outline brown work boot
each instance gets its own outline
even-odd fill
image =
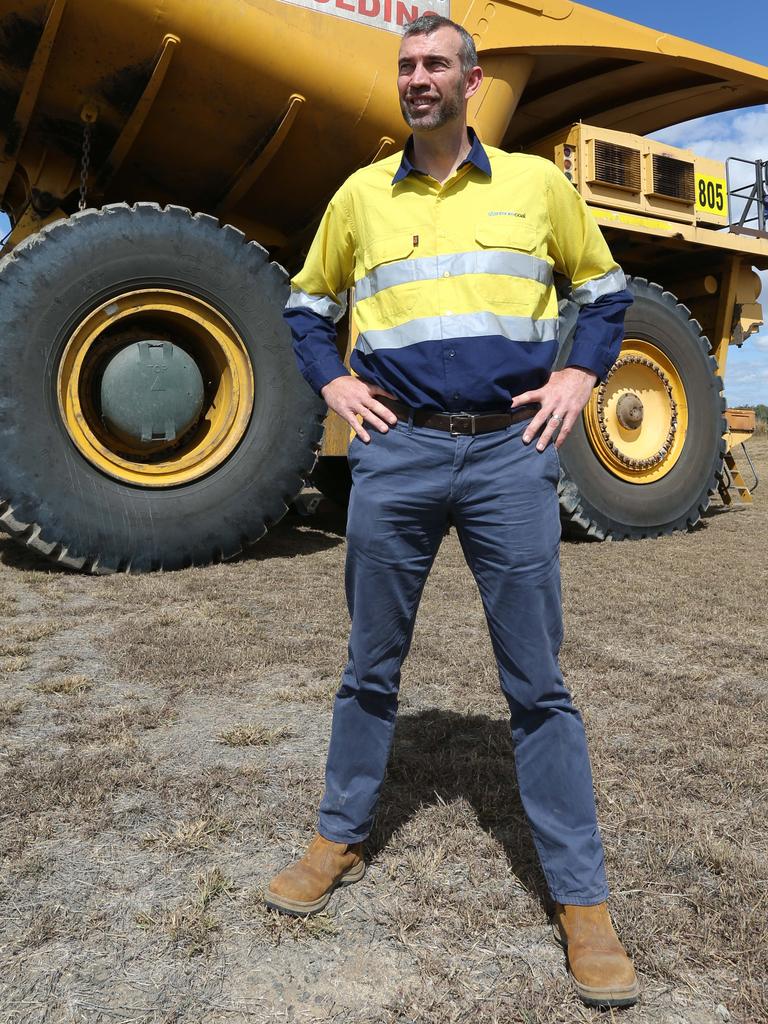
[[[613,928],[606,903],[590,906],[564,905],[557,903],[553,920],[554,937],[566,948],[571,977],[578,994],[587,1005],[605,1007],[619,1007],[633,1005],[639,997],[639,986],[634,969]]]
[[[351,845],[329,841],[317,833],[302,858],[279,873],[271,882],[265,893],[265,900],[268,907],[295,916],[308,916],[324,909],[332,893],[338,886],[351,884],[360,880],[365,872],[365,862],[363,858],[362,843]]]

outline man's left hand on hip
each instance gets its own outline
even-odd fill
[[[523,393],[512,399],[512,408],[537,403],[541,407],[524,432],[523,440],[527,445],[540,433],[536,448],[542,452],[553,438],[557,449],[562,445],[589,399],[597,378],[594,372],[577,367],[568,367],[562,370],[552,372],[548,381],[543,387]]]

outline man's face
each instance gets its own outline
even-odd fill
[[[405,38],[401,44],[398,65],[398,88],[402,113],[410,128],[422,130],[435,130],[453,119],[463,116],[466,99],[466,77],[462,70],[459,52],[461,40],[459,34],[451,27],[443,27],[428,35],[417,35]]]

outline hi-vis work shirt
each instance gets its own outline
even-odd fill
[[[581,307],[568,365],[586,368],[603,380],[619,353],[625,309],[633,301],[625,280],[583,199],[559,170],[546,159],[483,147],[470,129],[472,148],[467,160],[443,184],[413,167],[408,150],[354,172],[331,200],[302,269],[294,279],[285,315],[292,331],[299,369],[315,391],[347,372],[336,348],[336,323],[345,314],[347,290],[354,288],[354,322],[359,334],[351,357],[352,370],[368,383],[377,384],[413,408],[457,412],[508,408],[512,397],[546,383],[558,351],[558,302],[553,273],[563,274],[572,283],[572,296]]]

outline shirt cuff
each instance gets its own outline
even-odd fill
[[[579,313],[573,343],[565,366],[583,368],[596,374],[598,382],[604,381],[619,354],[623,337],[624,318],[627,309],[634,300],[632,292],[625,290],[601,296],[594,302],[582,306]]]
[[[294,352],[299,370],[306,381],[319,394],[322,388],[333,379],[350,374],[339,355],[336,340],[337,334],[335,324],[330,318],[308,309],[287,308],[283,315],[291,330]]]

